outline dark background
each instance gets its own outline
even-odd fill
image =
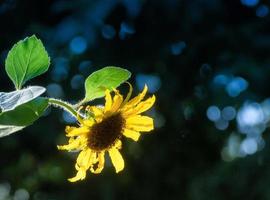
[[[155,93],[157,100],[154,109],[147,113],[155,118],[156,130],[151,134],[144,134],[138,143],[125,139],[121,153],[125,160],[125,170],[117,175],[108,158],[102,174],[98,175],[88,174],[86,180],[73,184],[65,180],[75,174],[74,164],[77,155],[58,151],[55,145],[65,143],[64,127],[74,120],[56,108],[48,109],[45,116],[19,133],[0,139],[0,199],[33,200],[88,199],[183,199],[187,200],[270,199],[270,140],[268,127],[270,112],[270,89],[269,85],[270,71],[270,26],[269,1],[265,0],[132,0],[80,0],[74,1],[54,0],[2,0],[0,4],[0,49],[1,57],[0,80],[0,92],[15,90],[4,69],[4,61],[9,50],[15,42],[28,36],[35,34],[42,40],[51,58],[51,65],[47,73],[30,81],[27,85],[40,85],[48,88],[46,96],[60,98],[74,103],[84,97],[83,81],[90,73],[105,66],[111,65],[126,68],[133,73],[130,81],[134,86],[137,94],[147,82],[151,93]],[[126,91],[124,84],[120,89]]]

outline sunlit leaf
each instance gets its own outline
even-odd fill
[[[17,107],[13,110],[5,112],[0,114],[0,137],[6,136],[10,134],[20,130],[27,126],[31,125],[32,123],[42,116],[48,105],[48,99],[46,98],[39,97],[27,103],[21,105]]]
[[[116,88],[121,84],[130,78],[131,74],[128,70],[117,67],[106,67],[93,73],[86,79],[85,84],[86,95],[85,96],[84,102],[90,101],[97,98],[103,97],[106,94],[104,93],[106,89],[113,90],[111,89]]]
[[[16,43],[9,52],[5,64],[6,72],[15,85],[16,89],[20,89],[25,82],[37,76],[42,74],[47,71],[50,63],[50,59],[41,41],[34,35]]]
[[[7,92],[0,92],[0,108],[1,112],[4,112],[12,110],[18,106],[28,102],[34,99],[44,93],[47,90],[43,87],[39,86],[30,86],[28,88],[11,92],[5,93]]]
[[[22,130],[25,126],[21,126],[7,125],[0,125],[0,137],[1,137],[7,136],[18,131]]]

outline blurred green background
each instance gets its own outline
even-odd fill
[[[270,88],[268,84],[270,76],[270,16],[269,11],[270,2],[266,0],[84,0],[71,1],[58,0],[1,0],[0,5],[0,62],[0,90],[5,92],[15,90],[4,69],[4,63],[7,53],[14,43],[27,36],[35,34],[42,40],[51,58],[51,65],[48,73],[30,81],[30,85],[40,85],[47,88],[46,96],[60,98],[74,103],[84,97],[83,80],[92,72],[105,66],[111,65],[126,68],[133,73],[131,81],[138,93],[146,83],[149,87],[149,91],[157,96],[155,107],[148,114],[154,117],[156,129],[152,134],[145,134],[138,143],[125,139],[123,145],[122,154],[125,160],[125,170],[116,175],[114,169],[108,158],[102,174],[94,175],[89,173],[86,180],[73,184],[65,180],[75,174],[74,164],[77,155],[58,151],[55,145],[65,143],[64,130],[66,125],[74,123],[74,119],[64,112],[53,108],[47,110],[46,115],[29,127],[18,133],[0,139],[0,200],[23,200],[100,199],[104,200],[123,199],[155,199],[214,200],[240,199],[253,200],[270,199],[270,141],[268,125],[270,120]],[[126,87],[122,85],[121,90],[126,92]]]

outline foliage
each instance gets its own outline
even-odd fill
[[[63,101],[45,97],[41,98],[39,97],[46,89],[40,86],[30,86],[24,89],[21,89],[25,82],[33,78],[42,74],[47,71],[49,67],[50,59],[41,41],[34,34],[33,36],[25,38],[14,45],[8,54],[6,61],[6,71],[12,81],[17,89],[18,90],[6,93],[4,92],[0,92],[0,106],[1,110],[0,115],[0,137],[6,136],[18,131],[31,124],[42,116],[48,106],[53,105],[59,106],[76,116],[76,105],[71,105]],[[95,72],[89,75],[85,82],[85,90],[86,92],[85,97],[81,103],[86,103],[91,101],[96,98],[103,97],[106,89],[112,89],[117,87],[124,82],[130,77],[131,73],[127,70],[118,67],[114,67],[106,67]]]

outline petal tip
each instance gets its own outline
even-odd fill
[[[145,93],[148,91],[148,87],[147,84],[145,84],[143,90],[144,94]]]
[[[153,107],[153,103],[154,104],[156,100],[156,96],[154,95],[152,95],[151,99],[152,105]]]
[[[123,171],[124,167],[124,163],[121,167],[117,168],[115,168],[116,173],[118,173],[122,171]]]
[[[65,150],[65,147],[60,145],[57,145],[57,149],[60,150]]]
[[[71,128],[70,126],[66,126],[65,129],[66,134],[67,133],[70,132]]]

